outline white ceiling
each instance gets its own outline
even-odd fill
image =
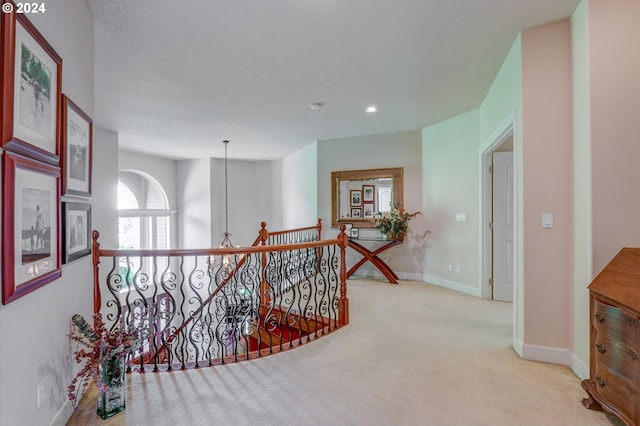
[[[478,107],[520,30],[569,17],[580,0],[134,0],[87,0],[95,19],[95,125],[118,132],[122,148],[176,159],[222,157],[224,152],[223,139],[230,139],[229,158],[248,159],[279,159],[317,140],[415,130]],[[369,115],[363,110],[374,103],[380,111]],[[316,101],[326,104],[315,112],[309,106]]]

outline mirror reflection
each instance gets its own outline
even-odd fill
[[[352,223],[360,227],[372,227],[371,221],[377,212],[384,212],[390,210],[392,203],[402,203],[403,168],[389,168],[387,169],[374,169],[332,172],[332,226],[338,226],[342,223]]]

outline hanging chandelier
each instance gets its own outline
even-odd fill
[[[228,230],[228,175],[227,154],[227,150],[229,142],[227,139],[223,141],[225,148],[224,167],[225,193],[225,232],[222,234],[223,238],[219,248],[232,248],[233,246],[230,240],[231,235]]]

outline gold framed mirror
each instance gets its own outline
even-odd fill
[[[342,171],[331,172],[332,215],[332,227],[338,227],[343,223],[352,223],[354,227],[366,228],[373,227],[372,220],[377,212],[389,211],[392,204],[403,205],[403,167],[397,168],[388,168]]]

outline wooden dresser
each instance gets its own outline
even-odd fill
[[[616,415],[628,425],[640,425],[640,338],[640,248],[623,248],[594,280],[589,286],[590,296],[590,378],[581,384],[590,396],[582,401],[586,407],[594,409],[603,409]]]

